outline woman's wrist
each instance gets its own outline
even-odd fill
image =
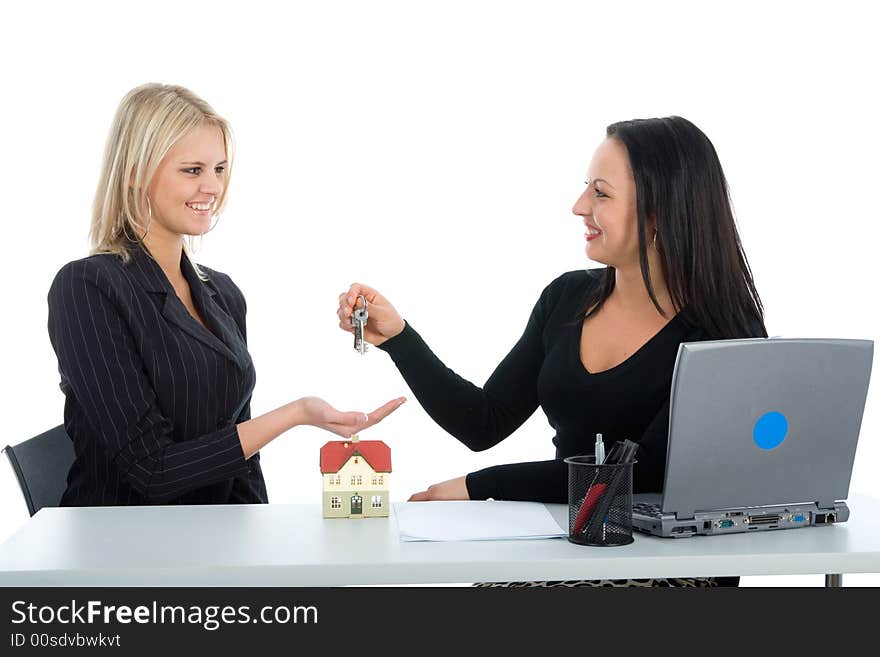
[[[383,350],[389,351],[388,350],[401,339],[401,335],[405,332],[407,325],[406,320],[402,319],[398,328],[380,342],[374,344],[375,346]]]
[[[267,444],[290,429],[306,422],[301,400],[296,400],[259,416],[240,423],[236,427],[242,447],[245,458],[249,458]]]
[[[305,403],[303,398],[292,401],[281,408],[284,410],[285,423],[289,429],[299,426],[308,424],[305,409]]]
[[[406,324],[405,320],[401,318],[398,325],[392,335],[389,335],[387,339],[390,339],[396,337],[402,333],[405,328]]]
[[[398,336],[405,328],[405,320],[400,319],[399,325],[393,327],[391,331],[387,334],[378,334],[380,339],[378,339],[374,342],[372,344],[377,347],[381,346],[386,342]]]

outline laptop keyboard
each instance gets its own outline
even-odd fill
[[[655,503],[635,503],[633,506],[633,512],[642,515],[656,517],[661,517],[660,505]]]

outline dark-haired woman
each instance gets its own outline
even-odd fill
[[[458,376],[435,356],[419,335],[378,291],[357,283],[339,297],[340,327],[351,331],[350,318],[358,294],[370,301],[365,340],[388,352],[422,406],[440,426],[476,452],[490,448],[514,432],[541,405],[555,431],[556,459],[495,466],[435,485],[412,496],[410,500],[496,499],[567,502],[567,456],[592,452],[595,434],[602,433],[607,444],[628,438],[640,443],[634,474],[634,492],[661,491],[665,466],[671,376],[680,342],[766,336],[762,306],[735,226],[726,181],[714,147],[702,131],[682,117],[623,121],[609,126],[590,163],[586,188],[572,209],[585,223],[586,256],[607,267],[563,274],[547,286],[536,303],[522,336],[481,389]],[[735,580],[693,578],[676,584],[714,585]]]

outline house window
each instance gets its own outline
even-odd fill
[[[334,477],[331,475],[329,478],[329,482],[328,480],[329,485],[333,485],[334,483]]]
[[[332,496],[330,500],[330,505],[331,509],[341,509],[341,498],[337,496]]]
[[[380,496],[372,496],[371,503],[371,507],[374,508],[382,508],[382,497]]]
[[[378,485],[384,485],[384,477],[383,475],[379,475],[378,478]]]
[[[362,476],[360,475],[356,475],[356,485],[362,485]]]
[[[371,480],[372,485],[377,485],[377,476],[374,474],[372,477],[372,482]]]
[[[360,475],[352,475],[351,478],[351,485],[353,486],[357,486],[362,485],[362,476]]]
[[[335,480],[335,484],[337,485],[341,485],[341,479],[340,475],[336,475]]]

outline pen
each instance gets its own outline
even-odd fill
[[[605,489],[607,485],[603,483],[591,485],[585,497],[574,523],[573,527],[572,534],[576,536],[580,533],[586,521]]]
[[[602,465],[605,461],[605,453],[604,444],[601,433],[597,433],[596,437],[595,452],[595,461],[597,465]],[[605,541],[606,524],[603,518],[603,531],[602,540]]]

